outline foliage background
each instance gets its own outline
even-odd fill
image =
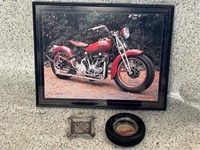
[[[88,29],[102,24],[107,26],[109,30],[116,30],[120,31],[123,27],[128,26],[131,32],[130,36],[126,41],[130,49],[131,48],[135,48],[144,50],[146,55],[152,60],[154,64],[156,69],[159,70],[161,55],[162,44],[161,43],[162,37],[163,19],[164,19],[163,15],[155,14],[148,14],[114,13],[106,13],[93,11],[87,12],[80,12],[76,11],[74,12],[54,10],[55,11],[43,11],[42,14],[42,46],[45,53],[54,45],[61,45],[70,46],[68,41],[72,39],[77,41],[81,41],[87,43],[91,43],[96,41],[100,38],[107,36],[104,31],[94,32],[96,31],[88,31]]]

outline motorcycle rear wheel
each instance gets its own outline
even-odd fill
[[[56,70],[63,71],[63,68],[58,66],[60,65],[59,64],[63,63],[62,62],[62,61],[59,57],[59,55],[63,57],[64,57],[68,58],[67,54],[66,54],[63,52],[57,52],[53,55],[55,55],[54,58],[54,62],[56,63],[51,62],[51,67],[53,72],[58,78],[63,79],[68,79],[72,76],[67,76],[61,75],[56,73]],[[67,63],[68,67],[71,67],[71,64],[68,63],[68,65]],[[66,72],[69,73],[69,71]]]
[[[128,72],[125,66],[123,61],[121,60],[118,65],[117,73],[114,79],[115,83],[123,90],[127,92],[136,93],[140,93],[150,87],[153,82],[155,74],[155,72],[153,64],[149,58],[146,55],[142,54],[141,55],[133,56],[129,56],[128,59],[131,69],[132,73],[131,74],[129,73]]]

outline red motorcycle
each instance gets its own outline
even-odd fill
[[[130,34],[129,30],[126,26],[120,31],[109,31],[105,25],[99,25],[88,30],[91,31],[100,30],[98,29],[104,30],[108,33],[108,37],[100,39],[96,42],[89,45],[85,43],[72,40],[68,41],[75,46],[72,48],[65,46],[60,46],[54,45],[46,56],[50,60],[51,64],[52,70],[57,77],[63,79],[68,79],[71,77],[82,77],[90,80],[91,81],[101,81],[107,78],[109,69],[109,64],[112,64],[110,73],[111,75],[111,79],[114,79],[115,83],[123,90],[129,92],[139,93],[149,88],[153,81],[155,72],[153,64],[149,58],[144,54],[142,50],[134,49],[128,49],[127,45],[124,40],[128,38]]]

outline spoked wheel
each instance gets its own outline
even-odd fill
[[[151,61],[148,57],[143,54],[142,55],[134,56],[129,56],[128,59],[130,65],[131,71],[132,72],[128,72],[123,61],[120,62],[118,66],[118,70],[116,75],[114,79],[117,85],[123,90],[129,92],[139,93],[147,89],[152,83],[154,79],[155,73],[155,71],[153,65]]]
[[[67,76],[59,74],[60,73],[65,74],[69,73],[71,66],[72,65],[63,59],[67,59],[68,57],[66,53],[62,52],[58,52],[55,54],[54,61],[56,63],[51,62],[51,67],[53,72],[58,78],[63,79],[68,79],[72,76]]]

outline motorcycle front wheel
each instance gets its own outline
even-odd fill
[[[114,79],[114,80],[119,87],[123,90],[129,92],[136,93],[140,93],[150,87],[154,79],[155,73],[154,67],[152,62],[151,61],[146,55],[142,54],[141,55],[133,56],[128,56],[128,61],[130,65],[131,71],[132,72],[128,72],[123,61],[121,60],[118,65],[117,73]]]
[[[63,60],[62,61],[62,57],[66,58],[66,59],[68,58],[67,54],[66,54],[63,52],[57,52],[53,55],[55,55],[54,58],[54,62],[56,63],[51,62],[51,67],[53,72],[58,78],[63,79],[68,79],[72,76],[67,76],[59,74],[58,72],[57,74],[58,71],[64,73],[62,74],[66,74],[69,73],[70,69],[69,69],[71,66],[72,65],[67,62]]]

